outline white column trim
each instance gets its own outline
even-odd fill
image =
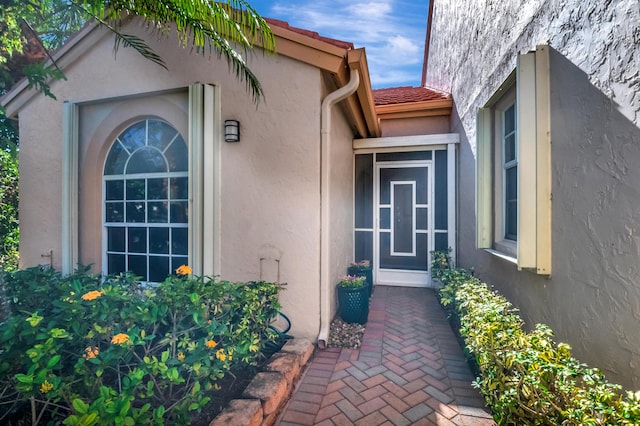
[[[457,173],[456,168],[456,144],[447,144],[447,209],[448,217],[447,221],[448,227],[448,238],[449,246],[452,250],[450,255],[454,265],[456,264],[457,253],[456,238],[456,216],[457,188],[456,177]]]
[[[189,259],[193,272],[198,275],[214,276],[220,274],[220,241],[221,229],[220,222],[221,176],[220,165],[222,132],[219,90],[214,85],[194,84],[189,89],[189,202],[190,210],[189,233]]]
[[[204,85],[204,111],[203,164],[204,168],[203,173],[203,196],[203,225],[202,229],[203,251],[202,255],[203,267],[203,274],[209,276],[219,275],[221,271],[220,259],[221,215],[221,144],[223,128],[221,116],[220,95],[218,88],[211,85]]]
[[[203,253],[202,228],[202,211],[203,189],[202,185],[203,165],[204,123],[204,86],[200,84],[194,84],[189,87],[189,133],[188,137],[189,159],[189,224],[188,228],[189,256],[189,262],[194,274],[203,275],[203,262],[202,257]]]
[[[61,253],[61,268],[63,274],[71,274],[75,269],[79,260],[78,255],[78,105],[67,101],[63,105],[63,140],[62,163],[62,230]]]

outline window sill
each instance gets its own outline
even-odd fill
[[[517,265],[517,258],[511,256],[511,255],[503,253],[493,249],[485,249],[485,251],[497,257],[506,261],[515,264],[513,265]]]

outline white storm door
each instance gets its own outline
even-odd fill
[[[376,168],[376,220],[375,269],[376,283],[384,285],[429,286],[431,282],[429,270],[429,252],[433,250],[432,203],[432,184],[431,163],[418,161],[377,163]]]

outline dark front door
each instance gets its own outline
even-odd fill
[[[376,205],[376,243],[377,261],[375,262],[377,282],[381,284],[396,285],[413,285],[426,286],[430,284],[429,263],[429,253],[432,241],[431,163],[410,161],[408,162],[392,162],[378,163],[376,167],[377,194]]]

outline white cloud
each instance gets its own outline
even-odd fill
[[[365,3],[357,3],[349,5],[346,9],[353,15],[358,16],[364,17],[366,19],[385,17],[392,11],[392,7],[390,2],[369,2]]]
[[[370,69],[372,84],[376,87],[387,85],[418,85],[421,79],[421,70],[428,4],[423,0],[414,0],[362,1],[355,3],[345,0],[327,0],[321,1],[301,0],[294,3],[271,3],[268,9],[260,10],[263,15],[286,21],[291,25],[318,32],[321,35],[353,43],[356,48],[362,47],[366,49]]]
[[[384,50],[386,50],[389,55],[394,58],[412,64],[420,62],[421,57],[420,46],[406,37],[400,35],[396,35],[389,40],[385,46]]]

